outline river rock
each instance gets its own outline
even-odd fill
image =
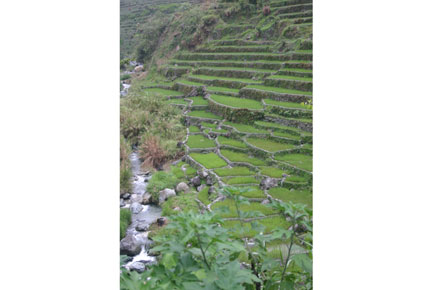
[[[160,205],[164,202],[169,198],[175,196],[176,196],[176,194],[175,190],[167,188],[159,192],[159,205]]]
[[[130,197],[130,193],[124,193],[122,196],[123,199],[128,200]]]
[[[120,253],[123,255],[133,256],[137,255],[141,252],[142,248],[142,241],[138,239],[132,234],[128,234],[127,236],[120,241]]]
[[[167,218],[163,217],[161,217],[157,219],[157,222],[158,226],[162,226],[166,225],[168,221],[167,222]]]
[[[130,209],[131,210],[133,214],[137,214],[141,212],[143,209],[142,205],[140,203],[136,202],[135,202],[131,204]]]
[[[206,185],[211,186],[214,184],[214,181],[212,177],[210,176],[209,175],[206,179]]]
[[[152,198],[151,194],[147,193],[145,193],[142,197],[142,201],[140,202],[144,205],[146,205],[151,204],[152,200]]]
[[[141,262],[134,262],[132,263],[127,267],[130,269],[130,270],[139,272],[140,273],[144,272],[146,268],[145,269],[145,264]]]
[[[181,192],[188,193],[190,189],[188,185],[186,183],[182,182],[180,182],[176,187],[176,192],[179,193]]]
[[[208,176],[208,172],[204,170],[201,170],[197,172],[199,177],[203,179],[207,178]]]
[[[193,186],[197,188],[198,187],[201,185],[201,180],[199,176],[195,176],[197,177],[192,178],[190,181]]]
[[[133,203],[141,203],[142,201],[142,196],[138,194],[132,194],[130,198],[130,202]]]
[[[278,182],[277,180],[273,178],[267,177],[268,178],[264,178],[260,183],[260,185],[261,189],[266,190],[267,190],[274,187],[278,186]]]
[[[149,227],[149,223],[146,221],[139,221],[135,228],[138,231],[142,232],[147,231]]]
[[[136,72],[141,72],[143,69],[144,68],[143,65],[139,65],[135,67],[134,70]]]
[[[126,205],[123,199],[120,199],[120,207],[124,207]]]

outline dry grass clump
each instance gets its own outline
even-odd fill
[[[162,147],[160,143],[160,138],[156,136],[148,136],[141,145],[140,150],[140,156],[143,161],[142,167],[146,168],[150,168],[152,167],[157,169],[161,167],[165,163],[167,159],[167,153]]]

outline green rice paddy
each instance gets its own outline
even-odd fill
[[[193,159],[201,164],[207,168],[210,169],[223,167],[227,165],[227,163],[216,154],[214,153],[192,153],[188,155],[193,158]]]
[[[263,104],[262,106],[261,102],[250,99],[239,98],[227,96],[219,95],[210,95],[211,99],[216,102],[230,107],[241,108],[260,110],[263,109]]]
[[[260,148],[270,152],[275,152],[283,150],[292,149],[294,148],[294,145],[285,143],[281,143],[273,141],[268,139],[260,138],[247,138],[247,142],[252,145],[258,148]]]

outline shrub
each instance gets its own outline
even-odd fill
[[[122,81],[126,80],[131,78],[131,75],[127,74],[125,74],[121,76],[120,79]]]
[[[140,150],[141,155],[140,156],[143,161],[142,166],[146,168],[153,167],[157,169],[161,167],[163,163],[167,160],[167,155],[165,150],[161,147],[160,140],[159,136],[147,136],[141,145]]]
[[[268,16],[271,12],[270,7],[268,6],[264,6],[263,9],[263,14],[264,16]]]
[[[131,183],[130,181],[132,173],[131,170],[131,164],[129,158],[131,151],[130,145],[128,141],[122,136],[120,136],[120,191],[121,193],[125,192],[129,192],[131,189]]]
[[[207,16],[202,17],[202,22],[204,26],[210,26],[214,24],[218,21],[218,16],[211,14],[209,15],[205,15]]]
[[[131,223],[131,213],[129,209],[125,208],[121,209],[120,210],[120,239],[122,239],[125,237],[127,228]]]
[[[147,192],[148,192],[152,195],[153,201],[153,202],[157,203],[158,201],[158,192],[164,189],[167,188],[173,189],[175,187],[178,182],[178,180],[175,175],[169,172],[159,171],[153,175],[148,184],[147,188]]]

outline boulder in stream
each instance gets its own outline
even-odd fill
[[[136,236],[132,234],[129,234],[120,241],[120,253],[124,255],[133,256],[134,256],[140,253],[143,245],[142,240],[136,238]]]
[[[149,227],[149,223],[146,221],[139,221],[135,228],[138,231],[142,232],[147,231]]]
[[[139,272],[140,273],[144,272],[146,269],[145,264],[141,262],[134,262],[130,264],[129,263],[128,267],[130,270]]]
[[[142,205],[140,203],[136,202],[135,202],[131,204],[130,209],[131,210],[133,214],[137,214],[141,212],[143,209]]]
[[[147,193],[145,193],[142,197],[142,201],[140,202],[144,205],[147,205],[151,203],[152,203],[152,198],[151,194]]]

